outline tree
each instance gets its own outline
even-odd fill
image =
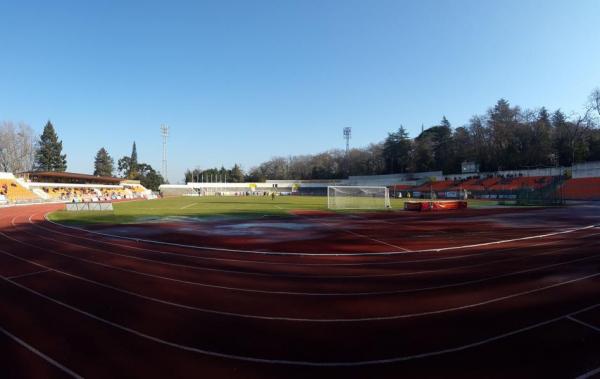
[[[144,163],[137,164],[138,169],[136,178],[144,187],[154,191],[158,191],[160,185],[166,183],[163,177],[153,169],[151,165]]]
[[[129,178],[131,170],[130,168],[131,166],[130,161],[131,163],[131,157],[129,156],[123,156],[122,158],[118,160],[118,170],[122,178]]]
[[[588,98],[588,102],[586,106],[586,112],[589,116],[597,119],[600,118],[600,88],[595,88],[590,94]]]
[[[238,164],[234,164],[228,175],[230,179],[230,181],[235,183],[239,183],[244,181],[244,175],[243,171],[239,165]]]
[[[490,130],[492,139],[492,170],[515,168],[519,167],[520,151],[518,141],[515,137],[515,133],[518,127],[520,112],[520,108],[516,107],[511,107],[508,101],[504,99],[500,99],[493,108],[488,110],[488,114],[487,125]]]
[[[444,116],[440,124],[422,131],[420,135],[415,139],[414,166],[417,171],[429,171],[434,170],[451,171],[453,162],[452,153],[452,132],[450,123]]]
[[[118,170],[123,178],[126,178],[131,180],[135,180],[139,179],[140,173],[140,163],[138,163],[138,158],[136,144],[134,141],[132,149],[132,152],[130,156],[124,156],[118,160]]]
[[[573,164],[577,162],[585,161],[589,153],[588,138],[592,130],[592,122],[586,115],[582,116],[574,116],[568,121],[566,117],[560,110],[557,110],[552,117],[552,123],[554,128],[554,132],[552,140],[554,148],[558,157],[558,163],[565,166]]]
[[[137,150],[135,140],[133,143],[132,151],[129,162],[129,171],[126,176],[130,179],[134,179],[138,177],[139,175],[138,161]]]
[[[472,136],[467,127],[458,127],[454,132],[452,138],[452,157],[451,172],[456,173],[462,173],[462,162],[467,161],[475,161],[474,145]]]
[[[442,170],[445,172],[451,172],[453,160],[452,131],[451,124],[444,115],[439,126],[433,128],[435,133],[434,136],[434,159],[436,170]]]
[[[425,135],[422,132],[419,137],[415,138],[414,144],[414,148],[411,161],[412,161],[412,171],[419,172],[431,171],[436,170],[434,158],[433,145],[431,135]]]
[[[39,141],[35,157],[35,169],[41,171],[54,171],[63,172],[67,169],[66,155],[62,154],[62,141],[59,141],[55,130],[51,122],[49,120],[44,128],[44,129]]]
[[[590,134],[588,141],[589,149],[589,154],[587,158],[588,160],[595,161],[600,161],[600,130],[598,129],[594,129]]]
[[[543,106],[537,110],[523,110],[517,106],[512,106],[506,99],[501,99],[483,115],[474,115],[467,125],[453,128],[445,115],[438,125],[425,129],[414,139],[410,139],[407,132],[402,126],[396,131],[388,134],[384,141],[362,148],[353,148],[347,154],[342,150],[331,150],[312,155],[302,155],[286,157],[275,157],[249,170],[245,179],[251,181],[262,181],[266,179],[332,179],[345,178],[350,171],[353,175],[368,175],[417,171],[441,170],[444,174],[460,173],[462,161],[475,161],[482,171],[513,170],[554,164],[569,165],[573,163],[593,159],[600,159],[600,131],[596,127],[600,122],[600,89],[595,89],[589,96],[583,116],[575,114],[568,117],[559,110],[551,114]],[[204,179],[224,171],[216,168],[203,171]],[[201,173],[187,170],[186,181],[200,177]],[[234,182],[232,171],[228,171],[228,179]]]
[[[30,171],[33,167],[35,156],[35,135],[31,127],[25,123],[20,123],[16,126],[11,122],[0,122],[0,171],[16,173],[26,171]]]
[[[551,140],[552,126],[549,113],[545,107],[542,107],[537,114],[534,121],[530,123],[530,127],[527,140],[527,145],[524,152],[528,165],[543,165],[543,166],[552,164],[552,144]]]
[[[93,175],[98,176],[112,176],[114,169],[114,161],[112,157],[111,157],[103,146],[97,153],[95,159],[94,165],[95,169]]]
[[[144,176],[140,178],[140,182],[144,187],[153,191],[158,191],[160,185],[165,183],[165,181],[163,177],[158,173],[154,170],[153,170],[149,172]]]
[[[555,153],[556,161],[559,165],[564,166],[568,165],[571,161],[572,157],[571,145],[566,117],[564,113],[560,110],[556,110],[552,116],[553,133],[552,140],[553,149]]]
[[[384,142],[383,150],[383,154],[386,164],[386,173],[397,173],[406,172],[410,162],[410,157],[412,148],[412,144],[404,127],[401,125],[397,132],[389,133],[388,136]]]

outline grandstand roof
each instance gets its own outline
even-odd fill
[[[32,171],[19,173],[19,176],[22,176],[34,182],[51,182],[74,183],[86,183],[109,184],[118,184],[125,179],[112,177],[98,176],[84,174],[65,172]]]

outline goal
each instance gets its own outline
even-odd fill
[[[328,186],[328,209],[382,209],[391,208],[388,188],[380,186]]]

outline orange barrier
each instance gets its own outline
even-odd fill
[[[600,178],[576,178],[567,180],[561,187],[562,194],[565,199],[572,200],[600,200]]]
[[[515,177],[503,178],[495,184],[489,187],[489,190],[495,191],[499,191],[516,190],[524,187],[538,189],[542,188],[547,185],[552,181],[552,177],[546,176],[534,176],[530,177]]]
[[[450,201],[406,201],[404,204],[404,209],[414,211],[428,211],[451,210],[455,210],[460,209],[467,208],[467,201],[455,200],[457,201],[452,200]]]
[[[455,182],[452,180],[446,180],[442,181],[428,182],[414,188],[412,189],[416,191],[426,192],[431,190],[434,191],[443,191],[455,185]]]

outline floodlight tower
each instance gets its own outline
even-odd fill
[[[166,181],[168,181],[167,176],[168,178],[167,171],[167,152],[166,148],[167,144],[167,140],[169,133],[169,127],[163,124],[162,124],[160,128],[162,137],[163,139],[163,150],[162,169],[162,173],[165,180]]]
[[[351,137],[351,127],[344,127],[343,131],[343,135],[346,142],[346,155],[348,155],[349,151],[349,141]]]

